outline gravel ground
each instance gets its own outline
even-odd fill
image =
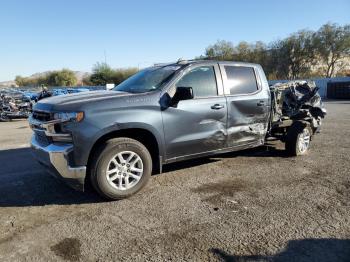
[[[350,135],[350,101],[326,102],[329,114],[324,122],[322,133],[314,137],[310,154],[304,157],[290,158],[285,156],[282,144],[276,143],[271,146],[175,164],[166,166],[164,174],[153,176],[145,189],[130,199],[114,202],[106,202],[93,193],[85,194],[73,191],[57,180],[49,176],[31,157],[28,143],[31,132],[25,120],[0,124],[0,261],[170,261],[350,261]]]

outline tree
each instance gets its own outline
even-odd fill
[[[18,75],[15,77],[15,81],[18,86],[23,87],[21,86],[26,86],[26,78],[23,77],[19,75]]]
[[[15,81],[17,86],[24,87],[34,86],[37,85],[37,79],[35,78],[27,77],[23,77],[18,75],[18,76],[15,77]]]
[[[97,62],[94,66],[92,71],[93,71],[92,75],[90,77],[90,81],[95,85],[105,85],[111,81],[113,77],[114,72],[112,68],[106,63],[101,63]]]
[[[269,71],[273,71],[270,74],[269,79],[287,79],[289,76],[289,64],[287,56],[285,53],[286,52],[284,40],[278,40],[270,44],[270,64],[271,70]]]
[[[49,85],[48,82],[48,80],[50,73],[43,75],[36,78],[32,78],[32,80],[31,80],[33,84],[31,85],[36,86],[40,86],[45,85],[45,86]]]
[[[214,59],[221,60],[251,62],[261,64],[265,72],[269,79],[292,79],[313,77],[323,75],[330,78],[336,74],[341,75],[346,75],[349,70],[348,64],[350,60],[350,25],[340,26],[333,24],[326,24],[316,32],[305,30],[295,33],[284,39],[273,42],[267,45],[262,42],[257,42],[253,44],[241,41],[236,47],[230,42],[224,40],[218,41],[213,45],[208,46],[205,51],[205,56],[201,59]],[[322,74],[322,67],[324,72]]]
[[[55,81],[57,86],[75,86],[77,83],[77,79],[73,71],[72,71],[68,69],[64,69],[62,70],[57,72],[55,79],[57,81]]]
[[[117,85],[124,81],[126,79],[130,77],[130,76],[135,74],[138,70],[137,68],[128,68],[124,69],[118,69],[114,70],[113,76],[112,78],[112,82]]]
[[[208,59],[227,60],[232,60],[234,52],[234,47],[232,43],[224,40],[219,40],[218,42],[213,45],[210,46],[206,49],[205,54]]]
[[[341,66],[342,61],[345,57],[349,57],[350,53],[350,25],[340,26],[333,24],[329,23],[324,25],[318,30],[314,36],[314,45],[318,56],[321,60],[325,66],[324,71],[324,77],[332,77],[334,74],[337,66]]]
[[[251,57],[251,62],[259,64],[263,67],[265,72],[267,76],[271,75],[274,71],[274,65],[271,60],[271,51],[267,46],[267,45],[260,41],[258,41],[252,46]]]
[[[247,42],[243,41],[242,41],[235,47],[234,48],[234,55],[233,60],[244,62],[253,62],[252,59],[252,47]]]
[[[38,81],[39,79],[38,83],[39,85],[43,84],[45,85],[46,84],[50,86],[75,86],[77,83],[77,79],[73,71],[72,71],[68,69],[63,69],[60,71],[54,71],[48,74],[46,78],[41,79],[41,82],[39,78]]]
[[[84,86],[90,86],[94,85],[91,81],[90,76],[91,78],[91,75],[87,73],[87,74],[84,75],[82,79],[82,83],[80,83]]]
[[[118,84],[137,72],[138,71],[136,68],[116,69],[115,70],[111,68],[108,64],[104,63],[96,63],[93,68],[93,72],[91,76],[90,77],[90,82],[94,84],[95,85],[106,85],[107,83],[111,83]]]
[[[315,59],[315,53],[313,43],[313,33],[309,31],[300,31],[297,33],[293,34],[281,42],[279,60],[283,61],[284,65],[288,67],[287,74],[287,78],[292,79],[296,79],[301,77],[307,75],[310,71],[311,66]]]

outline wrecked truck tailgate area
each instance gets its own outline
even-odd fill
[[[270,124],[272,132],[281,127],[285,128],[293,124],[293,122],[300,120],[309,122],[314,132],[318,130],[327,111],[324,106],[321,98],[318,92],[318,88],[313,81],[291,81],[284,83],[278,83],[270,87],[271,93],[271,122]]]

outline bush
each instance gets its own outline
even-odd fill
[[[111,68],[108,64],[104,63],[96,63],[93,68],[93,72],[89,79],[92,84],[97,85],[105,85],[109,83],[113,83],[117,85],[138,71],[136,68],[116,69],[115,70]]]

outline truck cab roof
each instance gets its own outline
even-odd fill
[[[256,67],[260,67],[260,65],[258,64],[246,62],[232,61],[212,60],[206,60],[200,59],[202,60],[180,60],[176,62],[164,63],[158,63],[154,64],[155,67],[162,66],[187,66],[199,64],[214,64],[212,63],[219,64],[229,64],[239,66],[245,66]]]

